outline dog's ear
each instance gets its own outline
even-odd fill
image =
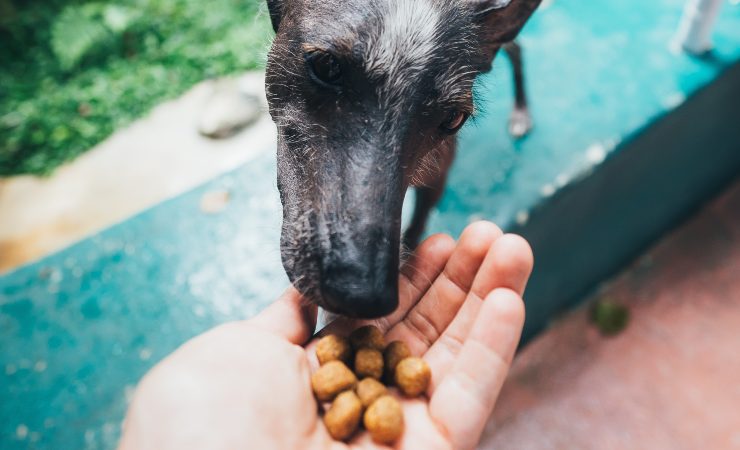
[[[472,5],[473,11],[476,15],[476,19],[481,26],[481,35],[483,47],[493,56],[500,46],[515,39],[521,29],[534,11],[540,5],[541,0],[468,0]]]
[[[267,4],[273,28],[276,33],[277,33],[283,13],[284,4],[285,0],[267,0]]]

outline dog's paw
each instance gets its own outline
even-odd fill
[[[519,139],[525,136],[529,133],[533,126],[532,118],[527,108],[514,108],[509,119],[509,132],[514,139]]]

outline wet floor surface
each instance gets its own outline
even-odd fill
[[[259,121],[247,130],[232,138],[223,140],[208,139],[198,134],[196,125],[217,84],[209,80],[198,85],[181,97],[158,106],[147,116],[117,133],[76,160],[59,168],[48,178],[25,176],[0,179],[0,274],[64,248],[92,234],[132,216],[151,206],[187,191],[215,177],[232,170],[263,153],[275,151],[275,129],[266,111],[266,105]],[[238,77],[255,96],[263,96],[264,87],[263,74],[255,71]]]

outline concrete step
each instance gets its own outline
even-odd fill
[[[598,450],[623,449],[740,449],[740,383],[740,354],[738,350],[740,323],[740,182],[739,178],[731,188],[681,227],[637,259],[622,273],[599,290],[587,304],[560,320],[529,344],[518,356],[502,393],[481,448],[529,450],[564,449]],[[603,336],[590,320],[590,303],[605,300],[627,307],[631,316],[627,327],[616,336]]]
[[[531,108],[536,128],[522,141],[512,140],[504,126],[511,107],[511,93],[485,103],[485,115],[464,131],[448,189],[431,223],[431,229],[456,235],[472,220],[485,217],[530,240],[536,256],[535,270],[527,291],[528,309],[525,340],[537,334],[555,314],[575,304],[600,281],[613,274],[659,236],[692,213],[698,205],[721,190],[740,170],[740,131],[737,126],[740,103],[740,7],[724,4],[714,35],[715,50],[700,59],[670,49],[682,11],[684,0],[667,0],[651,2],[586,2],[556,1],[537,12],[524,30],[522,40]],[[502,58],[492,72],[481,79],[481,94],[508,92],[512,83],[507,61]]]

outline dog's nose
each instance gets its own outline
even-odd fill
[[[372,270],[376,264],[371,264],[370,267],[351,262],[342,261],[329,264],[324,268],[321,285],[322,294],[328,306],[336,312],[347,316],[368,319],[381,317],[390,314],[398,307],[398,271],[397,266],[383,266],[381,271]]]
[[[356,284],[354,280],[341,277],[331,277],[324,283],[323,294],[327,303],[340,314],[352,317],[371,319],[385,316],[394,311],[398,305],[398,294],[396,285],[376,285],[372,284],[364,285]]]

